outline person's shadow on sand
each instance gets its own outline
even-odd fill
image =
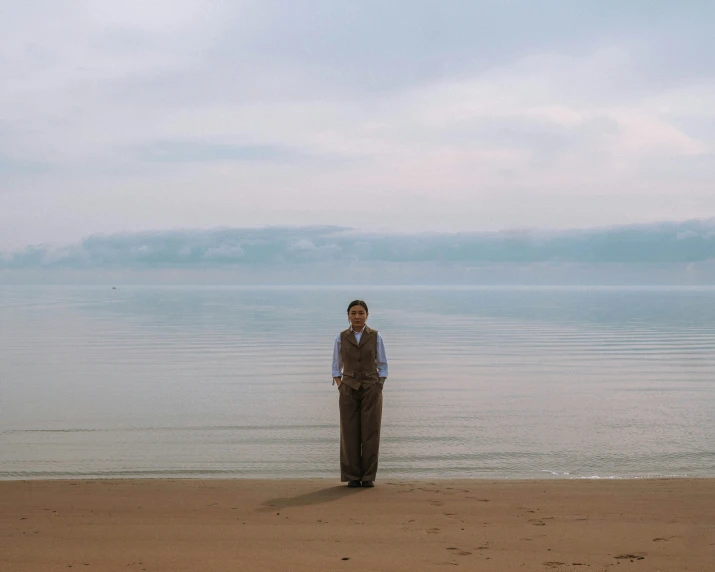
[[[347,496],[361,492],[360,488],[355,489],[344,486],[336,486],[293,497],[279,498],[271,499],[264,501],[256,511],[263,512],[269,512],[290,507],[299,507],[316,505],[335,501]]]

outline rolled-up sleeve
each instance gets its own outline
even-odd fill
[[[332,370],[333,384],[335,377],[341,377],[343,367],[341,351],[341,342],[340,335],[338,335],[335,340],[334,347],[332,365]]]
[[[378,377],[383,378],[388,378],[388,364],[387,357],[382,336],[378,332],[377,337],[377,355],[376,362],[378,373]]]

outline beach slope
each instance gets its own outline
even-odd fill
[[[126,480],[0,481],[0,569],[4,572],[96,571],[155,572],[206,571],[409,571],[458,569],[488,571],[601,570],[638,571],[704,571],[715,570],[715,479],[492,481],[419,481],[381,480],[374,489],[349,489],[332,480]]]

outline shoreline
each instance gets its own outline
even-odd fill
[[[98,481],[204,481],[212,482],[217,481],[229,482],[234,481],[242,482],[253,481],[259,482],[312,481],[339,482],[339,477],[315,477],[277,476],[265,477],[245,476],[228,476],[224,474],[213,476],[202,475],[194,476],[161,475],[153,476],[146,475],[136,476],[119,476],[112,474],[106,476],[92,475],[49,476],[45,475],[38,476],[26,475],[18,477],[12,477],[0,476],[0,483],[29,482],[54,482],[71,481],[75,482]],[[554,482],[587,481],[602,482],[627,481],[682,480],[715,480],[715,474],[703,476],[679,475],[617,476],[573,476],[555,475],[548,477],[496,477],[492,476],[464,477],[457,478],[437,476],[395,477],[384,477],[381,481],[408,482],[446,481],[455,482],[493,482],[497,483],[516,482]]]
[[[335,479],[214,479],[175,478],[69,479],[0,481],[0,568],[5,572],[40,572],[73,568],[104,571],[275,570],[308,571],[346,569],[405,571],[440,569],[449,566],[483,570],[609,570],[623,566],[639,570],[708,570],[715,561],[715,478],[676,478],[630,479],[377,479],[375,489],[349,489]]]

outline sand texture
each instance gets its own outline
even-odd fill
[[[147,572],[172,571],[411,571],[457,569],[487,571],[715,571],[715,479],[672,479],[609,481],[559,480],[550,481],[403,481],[387,479],[372,489],[349,489],[334,480],[160,480],[0,481],[0,568],[1,572],[99,571]]]

